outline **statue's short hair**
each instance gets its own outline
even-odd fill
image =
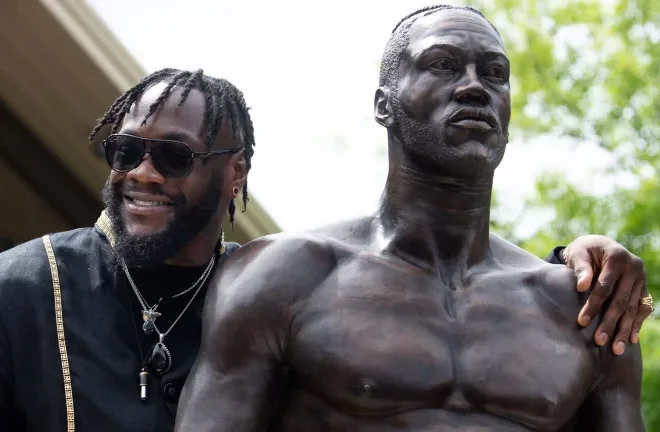
[[[486,18],[479,10],[469,7],[463,6],[441,5],[428,6],[415,11],[402,18],[394,28],[387,44],[382,58],[380,72],[380,86],[388,86],[392,88],[396,88],[401,57],[408,45],[410,36],[410,28],[417,19],[443,10],[452,9],[457,9],[466,10],[476,14],[485,19],[499,35],[497,30]]]

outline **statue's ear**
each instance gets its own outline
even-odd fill
[[[387,128],[392,127],[395,123],[391,100],[391,93],[389,87],[380,87],[376,90],[374,104],[374,118],[379,124]]]

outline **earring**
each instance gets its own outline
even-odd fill
[[[240,189],[236,186],[234,186],[232,190],[232,193],[234,198],[238,196],[240,191]]]

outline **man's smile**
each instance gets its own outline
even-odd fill
[[[171,212],[174,206],[172,201],[168,198],[164,196],[137,192],[129,192],[123,195],[124,202],[128,213],[138,216],[156,216]]]

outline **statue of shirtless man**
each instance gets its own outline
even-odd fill
[[[385,52],[375,103],[375,119],[388,130],[390,171],[377,215],[305,234],[277,235],[255,241],[237,251],[211,286],[205,309],[202,350],[181,398],[176,431],[386,432],[391,431],[564,431],[635,432],[645,430],[640,414],[641,354],[637,344],[618,357],[591,340],[598,320],[581,329],[575,321],[585,295],[576,291],[574,273],[567,267],[548,264],[488,232],[493,175],[505,152],[510,114],[509,63],[499,34],[481,14],[471,9],[436,7],[404,19],[395,30]]]

